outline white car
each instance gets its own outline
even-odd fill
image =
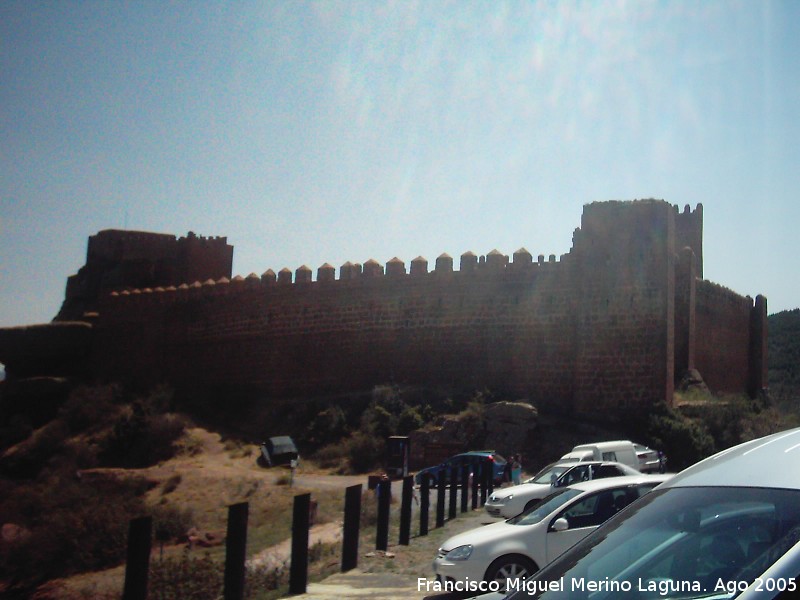
[[[662,600],[666,598],[717,600],[764,600],[797,598],[800,591],[800,427],[754,440],[723,451],[686,469],[622,513],[610,520],[530,579],[511,597],[515,600],[572,598]]]
[[[483,507],[489,515],[498,518],[510,518],[519,514],[552,492],[553,488],[560,487],[583,481],[612,477],[641,474],[634,469],[620,463],[596,461],[562,463],[558,462],[547,466],[531,478],[519,485],[494,490]]]
[[[505,590],[508,580],[524,579],[539,570],[584,537],[617,512],[667,479],[668,475],[639,475],[594,480],[558,488],[550,495],[529,510],[509,520],[477,528],[452,537],[442,545],[433,564],[436,580],[443,585],[460,584],[469,587],[480,581],[494,582]]]
[[[640,444],[634,443],[634,447],[639,463],[638,470],[643,473],[652,472],[658,472],[662,473],[665,471],[667,460],[666,456],[662,453]]]

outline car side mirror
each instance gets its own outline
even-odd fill
[[[555,520],[551,528],[555,531],[564,531],[569,529],[569,524],[566,518],[562,517]]]

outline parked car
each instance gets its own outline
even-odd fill
[[[264,466],[290,465],[294,461],[298,461],[300,456],[296,445],[290,436],[276,436],[269,439],[261,444],[259,461]]]
[[[505,488],[495,489],[484,506],[488,514],[494,517],[511,518],[526,510],[552,492],[554,487],[561,487],[584,481],[629,475],[639,475],[638,471],[626,465],[620,463],[596,461],[588,461],[577,463],[554,463],[546,467],[533,477],[518,485]]]
[[[470,465],[470,477],[480,470],[480,466],[488,462],[492,464],[494,484],[498,485],[502,484],[506,462],[504,458],[493,450],[486,450],[482,451],[472,451],[455,455],[438,465],[425,468],[416,473],[414,481],[416,485],[421,485],[423,477],[430,477],[430,486],[435,487],[441,481],[448,485],[451,470],[455,465],[459,470],[459,476],[464,465]]]
[[[640,444],[634,443],[634,447],[639,463],[638,470],[643,473],[652,472],[664,473],[666,469],[667,458],[662,452],[654,450],[646,446]]]
[[[434,562],[434,569],[437,581],[444,585],[458,581],[466,584],[479,578],[505,588],[508,580],[524,579],[543,567],[618,511],[669,478],[668,475],[637,475],[589,481],[559,488],[528,510],[509,520],[477,528],[452,537],[441,546]]]
[[[800,433],[798,428],[751,441],[721,452],[686,469],[622,513],[607,522],[529,580],[512,597],[516,599],[538,598],[548,600],[591,596],[593,600],[632,597],[643,600],[669,598],[722,600],[736,597],[741,600],[797,597],[800,572]],[[601,583],[590,595],[585,586]]]

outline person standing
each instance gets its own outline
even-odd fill
[[[512,475],[512,481],[514,485],[519,485],[521,482],[521,473],[522,469],[521,460],[521,454],[514,454],[512,461],[512,467],[511,471]]]

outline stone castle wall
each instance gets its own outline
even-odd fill
[[[714,391],[757,393],[766,383],[766,301],[742,296],[702,279],[702,206],[682,211],[661,200],[630,201],[587,204],[569,254],[535,259],[523,248],[510,257],[495,251],[480,257],[468,252],[461,256],[458,271],[449,255],[440,256],[431,270],[422,256],[407,265],[401,260],[342,265],[338,272],[326,263],[314,273],[308,268],[230,278],[232,250],[224,238],[145,237],[129,238],[125,232],[102,232],[91,239],[86,265],[75,279],[103,282],[96,300],[85,294],[84,304],[95,308],[88,370],[99,378],[129,380],[144,386],[165,381],[184,389],[246,385],[266,397],[291,397],[361,391],[378,384],[393,383],[469,389],[485,389],[529,399],[543,410],[611,418],[623,410],[643,410],[657,402],[671,402],[675,382],[689,369],[698,369]],[[108,284],[128,271],[137,275],[150,264],[148,286],[120,286],[109,294]],[[9,355],[0,331],[0,360]]]

